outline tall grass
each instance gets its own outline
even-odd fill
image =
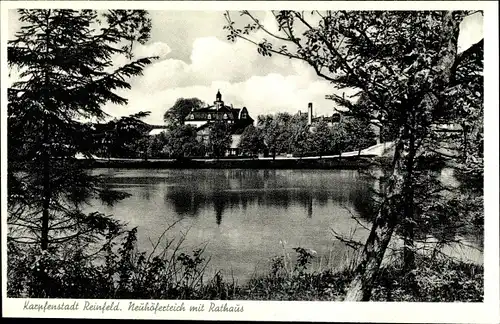
[[[9,297],[52,298],[141,299],[201,299],[218,300],[225,299],[248,300],[343,300],[349,283],[353,276],[358,260],[359,252],[332,245],[328,252],[320,255],[313,250],[300,247],[289,248],[281,241],[281,253],[270,260],[268,270],[255,276],[247,283],[238,285],[234,277],[224,278],[220,270],[209,276],[207,271],[210,258],[205,256],[205,244],[188,252],[182,247],[187,233],[170,237],[171,226],[152,245],[152,250],[148,253],[137,249],[136,229],[126,232],[119,243],[109,243],[97,254],[85,255],[79,247],[66,247],[57,251],[42,252],[32,247],[8,246],[8,264],[7,293]],[[415,273],[417,288],[409,288],[406,281],[407,275],[397,254],[392,254],[385,262],[373,290],[373,300],[401,301],[483,301],[483,267],[451,259],[444,255],[430,257],[423,255],[417,257]]]

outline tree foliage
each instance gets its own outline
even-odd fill
[[[95,129],[94,141],[96,146],[95,151],[97,156],[112,157],[135,157],[139,155],[140,151],[144,151],[144,143],[150,130],[150,126],[144,123],[141,119],[149,115],[151,112],[140,112],[138,113],[112,120],[102,125],[92,125]]]
[[[182,125],[185,119],[189,113],[192,109],[197,109],[202,107],[206,104],[203,101],[197,98],[179,98],[172,107],[167,110],[164,115],[164,121],[169,124]]]
[[[330,153],[334,152],[334,133],[333,135],[334,130],[328,126],[328,125],[325,121],[321,121],[316,124],[314,128],[314,132],[310,135],[309,146],[310,146],[309,151],[312,152],[317,153],[320,157],[326,153]]]
[[[264,142],[267,147],[271,153],[274,159],[277,153],[283,152],[287,152],[289,148],[289,142],[288,123],[291,119],[291,115],[287,113],[279,113],[275,116],[272,115],[258,116],[257,124],[257,128],[261,129],[263,133]]]
[[[439,200],[442,190],[426,169],[425,163],[430,153],[442,156],[444,144],[455,142],[435,131],[443,122],[465,124],[464,135],[469,133],[465,119],[482,115],[482,42],[473,45],[463,53],[456,52],[461,20],[470,13],[463,11],[316,11],[311,13],[283,10],[273,12],[278,28],[276,33],[262,23],[250,12],[242,11],[241,16],[248,18],[249,24],[242,27],[236,26],[229,13],[225,13],[228,40],[242,39],[255,44],[259,53],[265,56],[280,55],[306,62],[312,67],[318,76],[331,82],[335,89],[357,89],[356,95],[348,98],[334,94],[330,97],[356,118],[381,125],[384,134],[394,140],[395,148],[391,163],[381,167],[386,170],[379,179],[381,186],[379,204],[358,268],[347,295],[347,300],[366,300],[370,298],[371,289],[386,250],[394,232],[398,231],[404,237],[404,252],[405,266],[408,271],[414,267],[414,235],[416,220],[421,212],[418,205]],[[252,37],[253,31],[261,31],[271,38],[259,40]],[[421,185],[423,196],[417,191],[416,183]],[[482,132],[476,127],[476,135]],[[471,142],[467,138],[463,143]]]
[[[263,137],[262,130],[257,128],[253,125],[248,125],[245,129],[241,135],[241,139],[239,145],[240,150],[244,154],[249,154],[254,156],[261,152],[265,149],[264,139]]]
[[[222,121],[215,121],[209,124],[209,132],[207,146],[210,154],[214,157],[219,158],[224,156],[227,150],[230,146],[232,141],[231,129],[231,125],[226,123]]]
[[[162,149],[166,154],[169,158],[173,158],[180,159],[186,157],[195,156],[201,153],[202,143],[198,141],[197,137],[197,133],[195,128],[189,125],[183,125],[179,126],[170,126],[162,136],[164,145]]]
[[[369,121],[357,118],[345,118],[343,124],[345,130],[348,135],[344,144],[345,146],[344,151],[358,151],[360,154],[362,150],[375,144],[376,144],[376,136],[373,130],[373,125]]]
[[[92,125],[88,120],[102,120],[108,115],[101,109],[105,103],[126,104],[127,100],[115,91],[122,89],[131,89],[127,79],[141,74],[144,67],[151,63],[154,58],[133,58],[133,44],[137,42],[144,44],[149,38],[151,23],[144,10],[110,10],[100,14],[94,10],[44,9],[31,10],[19,9],[18,13],[22,27],[8,43],[8,67],[19,70],[19,78],[8,90],[8,129],[10,138],[8,155],[9,171],[9,241],[14,242],[39,245],[41,249],[54,251],[64,243],[85,246],[89,243],[99,243],[119,232],[121,226],[116,220],[97,212],[87,214],[81,213],[81,205],[93,197],[110,203],[126,196],[122,193],[107,190],[99,177],[89,175],[75,158],[76,153],[91,159],[95,149]],[[113,66],[113,58],[120,55],[126,56],[129,60],[127,64],[117,67]]]

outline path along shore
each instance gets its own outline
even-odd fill
[[[94,168],[112,168],[116,167],[133,168],[265,168],[311,168],[315,169],[330,168],[337,168],[354,169],[368,165],[375,158],[381,158],[387,155],[393,146],[393,143],[389,142],[375,145],[360,151],[353,151],[335,155],[311,156],[300,157],[288,155],[287,156],[279,155],[275,157],[224,157],[219,159],[209,158],[197,158],[181,160],[171,159],[160,159],[152,158],[148,159],[140,158],[103,158],[95,156],[92,161],[81,158],[82,161],[88,161],[88,166]]]

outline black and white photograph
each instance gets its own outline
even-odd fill
[[[2,7],[2,259],[4,299],[19,302],[15,316],[87,316],[111,318],[127,316],[172,318],[231,319],[274,318],[271,311],[254,307],[304,301],[316,309],[355,301],[357,305],[429,305],[436,311],[442,302],[454,307],[495,305],[491,312],[476,318],[498,318],[498,92],[485,91],[487,73],[498,81],[498,61],[492,70],[485,58],[485,48],[492,39],[484,22],[498,12],[485,12],[485,5],[434,7],[408,2],[408,11],[399,7],[328,2],[297,5],[262,3],[262,8],[249,2],[218,2],[214,10],[204,3],[183,1],[179,8],[159,2],[142,5],[138,2],[37,2],[26,5],[15,0]],[[400,322],[415,320],[400,314]],[[415,315],[430,319],[424,310]]]

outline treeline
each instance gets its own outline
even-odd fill
[[[344,118],[341,122],[330,124],[325,120],[321,120],[308,126],[307,115],[279,113],[275,115],[259,115],[257,119],[257,125],[247,127],[241,137],[239,147],[244,154],[255,155],[265,152],[274,157],[279,154],[291,154],[295,156],[304,156],[308,155],[319,156],[330,154],[337,154],[348,151],[360,151],[376,143],[376,136],[369,122],[352,118]]]
[[[325,121],[320,121],[309,126],[305,115],[292,115],[288,113],[279,113],[275,115],[259,115],[256,124],[247,126],[241,134],[240,140],[237,146],[240,151],[239,155],[248,156],[256,156],[260,154],[269,155],[274,157],[279,154],[293,154],[294,156],[336,154],[348,151],[359,151],[376,143],[376,136],[369,123],[354,119],[346,119],[342,122],[330,125]],[[212,123],[204,140],[199,137],[195,128],[188,125],[171,125],[163,132],[150,138],[148,148],[150,157],[180,158],[205,156],[216,157],[222,157],[229,148],[232,142],[230,126],[222,123]]]
[[[291,154],[299,157],[308,155],[319,156],[330,154],[338,154],[349,151],[360,151],[376,143],[376,136],[369,122],[347,117],[340,122],[329,124],[323,119],[308,126],[306,115],[292,115],[288,113],[279,113],[275,115],[259,115],[256,125],[250,125],[245,128],[237,145],[239,149],[238,155],[247,156],[256,156],[260,154],[275,156],[281,154]],[[134,115],[123,117],[98,126],[95,132],[94,141],[96,146],[95,154],[102,157],[123,158],[161,158],[180,159],[198,157],[221,157],[226,155],[232,143],[233,126],[220,122],[212,122],[207,128],[205,135],[200,136],[195,127],[181,123],[170,123],[161,133],[149,136],[150,126],[139,120],[148,113],[140,113]]]
[[[140,120],[150,114],[142,112],[94,126],[94,141],[97,156],[119,158],[158,158],[181,159],[199,157],[213,157],[218,158],[228,154],[230,148],[239,148],[238,152],[233,151],[231,155],[256,156],[260,154],[274,156],[281,154],[291,154],[295,156],[337,154],[349,151],[359,151],[376,143],[377,136],[383,141],[395,138],[387,130],[382,134],[375,134],[373,126],[368,118],[344,116],[339,123],[320,118],[308,126],[307,114],[292,114],[284,112],[273,115],[259,115],[255,124],[227,124],[222,121],[212,121],[206,129],[200,129],[184,123],[187,116],[193,109],[198,109],[206,105],[198,98],[178,98],[172,107],[168,108],[164,114],[165,129],[158,134],[150,136],[151,126]],[[233,135],[242,135],[238,140]]]
[[[308,155],[319,156],[330,154],[340,154],[347,151],[359,151],[376,143],[376,136],[369,122],[365,122],[358,119],[344,118],[342,122],[330,124],[323,120],[308,125],[306,115],[292,115],[288,113],[279,113],[275,115],[259,115],[256,125],[249,125],[243,131],[237,145],[240,156],[256,156],[260,154],[272,156],[283,154],[291,154],[299,157]],[[143,116],[135,115],[115,120],[101,127],[106,129],[98,132],[96,142],[99,143],[96,155],[104,157],[123,158],[163,158],[180,159],[198,157],[221,157],[227,155],[233,141],[232,135],[234,131],[231,126],[221,122],[212,122],[207,128],[205,135],[199,135],[195,127],[181,123],[171,123],[160,134],[148,136],[149,129],[146,125],[135,118]]]

